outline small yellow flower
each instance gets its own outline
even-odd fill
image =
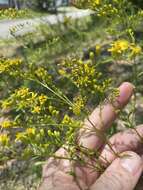
[[[26,130],[26,134],[30,136],[33,135],[37,134],[36,133],[36,129],[34,128],[27,128]]]
[[[0,134],[0,144],[2,144],[4,146],[8,145],[10,139],[9,138],[7,134]]]
[[[101,0],[96,0],[94,1],[96,5],[99,5]]]
[[[25,133],[23,132],[18,133],[16,134],[16,138],[15,141],[20,141],[25,138]]]
[[[37,97],[37,93],[31,92],[30,91],[31,97],[32,101],[33,100]]]
[[[3,129],[4,128],[7,129],[12,127],[12,122],[8,120],[4,120],[6,121],[3,121],[1,125]]]
[[[67,124],[71,123],[71,118],[66,114],[65,113],[63,120],[62,119],[62,124]]]
[[[5,109],[10,108],[12,102],[8,100],[3,100],[2,103],[2,108]]]
[[[95,51],[96,49],[96,54],[99,55],[101,51],[101,47],[98,43],[95,48],[96,48]]]
[[[65,75],[66,73],[67,72],[63,69],[59,69],[59,71],[58,71],[60,75]]]
[[[22,98],[26,97],[29,93],[29,89],[25,87],[21,88],[17,90],[16,91],[17,96]]]
[[[131,46],[131,51],[132,49],[131,55],[134,56],[141,54],[142,50],[143,49],[139,46]]]
[[[40,106],[35,106],[32,111],[32,113],[38,113],[38,115],[41,111],[41,110]]]
[[[39,101],[42,106],[47,100],[47,96],[43,95],[40,95],[39,97]]]

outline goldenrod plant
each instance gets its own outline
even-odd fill
[[[130,127],[136,131],[135,125],[140,122],[136,118],[137,105],[138,97],[142,95],[139,83],[143,80],[143,70],[142,63],[143,57],[142,48],[142,37],[137,34],[142,33],[143,11],[131,1],[125,0],[74,0],[74,5],[80,8],[87,8],[92,10],[92,19],[96,19],[103,28],[103,32],[104,36],[98,34],[97,38],[92,49],[89,48],[88,56],[83,55],[77,51],[74,54],[60,57],[62,48],[67,47],[65,43],[72,44],[69,49],[72,51],[73,44],[72,40],[86,40],[84,27],[78,32],[70,19],[66,18],[57,30],[56,26],[52,26],[48,31],[46,27],[41,26],[40,34],[43,34],[40,46],[36,46],[35,40],[37,36],[32,34],[26,35],[22,38],[15,35],[16,40],[19,40],[22,45],[23,49],[22,55],[11,58],[3,57],[0,58],[0,75],[1,77],[0,88],[2,92],[0,96],[1,114],[2,119],[0,130],[0,163],[3,164],[12,159],[23,160],[33,160],[41,166],[47,158],[52,157],[60,159],[67,159],[74,162],[75,161],[82,165],[87,163],[88,158],[95,159],[99,156],[99,152],[95,150],[87,149],[81,145],[77,144],[78,139],[82,130],[84,118],[87,118],[88,122],[93,125],[88,116],[96,105],[102,112],[103,103],[111,102],[123,125],[122,129],[119,128],[118,121],[114,123],[111,129],[101,136],[100,131],[96,130],[96,126],[93,126],[93,133],[100,136],[101,139],[106,142],[114,153],[119,156],[114,150],[108,139],[112,134]],[[119,95],[119,91],[116,87],[126,79],[134,84],[134,95],[130,104],[123,112],[114,105],[114,101]],[[62,146],[68,152],[68,156],[63,158],[56,156],[55,151]],[[104,171],[104,165],[100,163],[88,166],[95,170]],[[50,54],[57,58],[59,53],[60,60],[49,63]],[[88,26],[94,28],[97,22],[90,22]],[[31,53],[31,49],[34,49],[34,53]],[[74,171],[71,171],[71,175],[74,175]],[[46,43],[43,43],[43,38]],[[141,140],[140,134],[138,134]]]

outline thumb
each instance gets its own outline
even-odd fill
[[[133,190],[135,187],[140,177],[143,170],[143,162],[140,156],[133,152],[126,152],[122,154],[120,158],[118,158],[112,162],[112,163],[101,176],[96,182],[96,183],[92,185],[91,190]]]

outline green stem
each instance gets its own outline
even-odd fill
[[[58,97],[63,101],[69,105],[69,106],[73,106],[73,104],[65,95],[61,96],[60,94],[56,92],[46,84],[43,83],[35,79],[28,78],[30,79],[28,80],[31,80],[35,82],[36,82],[41,85],[45,88],[49,90],[51,92]]]

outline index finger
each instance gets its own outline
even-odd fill
[[[123,82],[119,88],[119,95],[116,99],[114,103],[114,107],[112,103],[108,103],[103,106],[102,109],[99,107],[96,108],[88,118],[88,119],[85,120],[83,128],[80,131],[79,144],[86,148],[91,149],[96,149],[102,146],[103,144],[104,143],[102,138],[101,137],[100,132],[104,135],[104,131],[111,126],[111,125],[116,118],[117,117],[117,113],[116,110],[118,109],[122,109],[129,101],[133,93],[133,90],[134,88],[132,84],[127,82]]]

